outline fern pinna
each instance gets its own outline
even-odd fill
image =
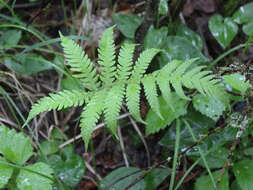
[[[194,59],[184,62],[177,60],[170,62],[163,68],[150,74],[145,73],[151,61],[160,50],[156,49],[148,49],[142,52],[137,60],[134,64],[132,59],[135,46],[134,44],[124,44],[121,48],[118,57],[117,65],[115,58],[115,48],[113,38],[113,26],[104,32],[99,42],[99,47],[98,51],[99,55],[98,65],[101,72],[97,72],[95,66],[88,57],[82,50],[82,48],[73,41],[60,34],[62,44],[65,57],[73,72],[73,77],[80,79],[87,91],[77,90],[65,90],[55,94],[51,94],[47,97],[40,99],[37,103],[33,105],[26,123],[41,112],[48,111],[54,109],[59,110],[66,107],[85,105],[81,114],[80,124],[83,138],[87,149],[94,127],[103,113],[107,126],[115,136],[116,134],[117,122],[117,118],[120,112],[124,98],[129,111],[136,120],[144,122],[140,115],[140,98],[141,84],[143,85],[145,94],[151,108],[162,118],[159,110],[158,91],[158,86],[162,95],[173,110],[172,102],[170,100],[172,87],[181,99],[191,100],[185,95],[183,87],[190,89],[196,89],[201,93],[205,95],[215,96],[214,90],[219,81],[214,79],[214,75],[210,74],[210,71],[203,71],[204,66],[195,66],[192,70],[190,67],[195,60]]]

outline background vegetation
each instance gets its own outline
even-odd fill
[[[156,0],[121,1],[105,0],[61,0],[57,1],[47,0],[0,0],[0,155],[0,188],[13,190],[34,189],[52,190],[84,189],[137,190],[141,189],[198,190],[253,190],[253,168],[252,90],[253,52],[252,46],[253,29],[253,3],[246,0],[217,1],[213,0],[182,0],[178,1]],[[80,70],[80,57],[87,64],[87,57],[93,62],[94,70],[91,78],[98,76],[101,83],[96,79],[95,83],[90,83],[80,75],[85,70]],[[123,79],[126,85],[126,99],[117,89],[117,84],[112,77]],[[109,96],[98,96],[97,89],[111,89]],[[86,97],[94,101],[95,109],[89,109],[90,103],[86,103]],[[110,76],[111,72],[121,67],[117,72],[125,71],[118,75]],[[125,82],[138,80],[142,81],[136,86]],[[89,133],[88,136],[85,124],[92,120]],[[120,93],[118,101],[123,104],[112,104]],[[56,94],[64,92],[47,98],[42,98],[51,93]],[[104,111],[100,118],[97,113]],[[78,48],[70,39],[78,43]],[[106,105],[98,104],[98,99]]]

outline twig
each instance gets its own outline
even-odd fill
[[[93,168],[89,163],[90,162],[85,161],[85,164],[88,170],[93,174],[100,180],[102,180],[102,177],[97,173],[96,172]]]
[[[123,137],[122,136],[120,127],[118,127],[117,130],[120,143],[121,148],[123,153],[123,157],[125,162],[126,167],[129,167],[129,163],[127,157],[124,145]]]
[[[138,127],[138,126],[134,119],[129,115],[128,117],[129,117],[131,123],[136,131],[140,138],[143,143],[147,156],[148,166],[152,165],[151,164],[150,154],[148,146],[145,139],[140,130]],[[126,109],[127,108],[123,107],[123,110],[126,111]]]

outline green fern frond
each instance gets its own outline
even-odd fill
[[[173,61],[169,63],[157,73],[157,82],[160,88],[162,80],[166,80],[172,85],[175,90],[176,93],[182,98],[187,100],[191,99],[184,94],[183,86],[184,86],[190,89],[197,89],[201,94],[205,95],[214,96],[215,94],[212,89],[217,87],[215,87],[219,80],[216,80],[214,75],[212,75],[210,71],[203,71],[202,69],[206,67],[200,66],[196,66],[192,69],[189,69],[196,59],[192,59],[190,60],[185,62],[179,61]],[[161,90],[163,94],[162,87],[161,89]],[[166,91],[168,92],[168,88]]]
[[[84,102],[88,102],[89,98],[91,93],[83,92],[85,91],[75,90],[64,90],[62,91],[61,91],[56,94],[49,94],[49,96],[43,98],[33,105],[29,114],[28,118],[26,122],[27,123],[33,118],[40,113],[45,111],[58,110],[74,106],[79,106],[84,104]]]
[[[102,67],[101,68],[102,71],[100,76],[102,81],[105,86],[110,86],[115,79],[116,72],[115,59],[115,47],[113,37],[113,31],[114,27],[111,27],[105,31],[102,36],[99,42],[98,56],[99,58],[98,64]]]
[[[144,87],[144,91],[148,101],[150,105],[152,110],[162,119],[163,119],[163,117],[160,112],[159,102],[158,97],[156,86],[156,80],[151,73],[150,75],[147,75],[142,79],[142,83]]]
[[[95,67],[94,69],[92,63],[88,57],[83,51],[81,47],[72,40],[65,37],[60,33],[61,40],[65,57],[66,57],[68,63],[71,67],[71,71],[75,72],[79,72],[73,74],[72,73],[73,77],[80,79],[85,87],[91,90],[93,90],[97,89],[100,85],[98,81],[98,76],[96,72],[96,71]]]
[[[126,44],[121,47],[120,52],[118,57],[118,61],[117,76],[118,80],[127,80],[129,77],[130,76],[133,62],[133,53],[135,48],[135,44]]]
[[[126,104],[131,114],[136,120],[140,122],[145,123],[142,119],[140,115],[140,89],[141,91],[140,81],[137,81],[133,79],[129,81],[126,90]]]
[[[167,104],[168,104],[174,113],[175,110],[173,104],[171,93],[171,90],[169,81],[167,80],[163,80],[166,78],[167,79],[168,76],[164,75],[164,73],[160,73],[159,77],[157,77],[157,83],[161,91],[163,97]]]
[[[116,137],[117,121],[117,119],[121,108],[123,99],[125,94],[125,84],[122,82],[118,82],[120,83],[115,84],[108,92],[105,99],[105,111],[104,109],[105,116],[105,120],[107,124],[107,126]]]
[[[97,91],[93,97],[91,97],[91,99],[87,105],[85,106],[81,115],[80,125],[81,129],[82,137],[85,143],[85,146],[87,152],[89,142],[91,138],[92,133],[94,129],[94,127],[103,111],[104,107],[104,99],[106,92],[104,88],[103,90]]]
[[[131,77],[135,77],[138,81],[139,80],[143,77],[143,75],[146,71],[151,61],[158,52],[160,52],[160,50],[151,48],[153,49],[148,49],[143,51],[140,55],[135,64],[133,71],[131,75]]]

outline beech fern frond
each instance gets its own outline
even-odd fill
[[[85,86],[91,91],[85,92],[74,90],[71,91],[67,90],[62,91],[57,94],[51,94],[47,97],[43,98],[33,105],[26,123],[41,112],[54,109],[59,109],[86,104],[81,115],[80,125],[86,149],[91,138],[94,127],[103,113],[108,128],[116,136],[117,120],[119,114],[120,114],[122,103],[125,99],[128,110],[136,120],[145,123],[142,118],[140,112],[140,96],[142,85],[144,88],[145,95],[152,110],[162,119],[158,97],[159,91],[173,111],[174,109],[171,95],[176,93],[181,99],[190,100],[192,99],[184,93],[188,89],[196,89],[203,95],[216,97],[219,82],[210,71],[203,71],[204,66],[196,66],[192,64],[197,60],[192,59],[185,62],[177,60],[172,61],[168,63],[161,69],[146,75],[147,68],[154,57],[160,50],[156,49],[148,49],[142,52],[136,62],[133,64],[133,56],[135,45],[131,45],[127,44],[122,46],[118,58],[118,64],[116,67],[115,54],[115,48],[113,38],[113,26],[105,31],[99,43],[98,55],[99,59],[98,64],[102,73],[97,73],[95,67],[82,50],[75,42],[61,35],[62,44],[65,56],[73,72],[73,76],[81,80]]]

